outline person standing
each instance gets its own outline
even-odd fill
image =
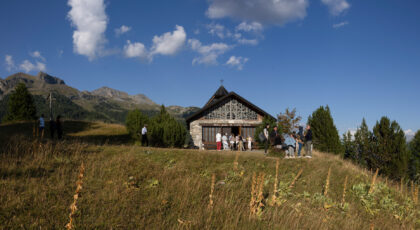
[[[238,151],[244,151],[244,148],[243,139],[241,135],[239,135],[239,144]]]
[[[51,117],[49,122],[49,126],[50,130],[51,139],[54,139],[55,131],[55,123],[52,117]]]
[[[39,119],[39,132],[42,137],[43,135],[43,134],[45,126],[44,114],[41,114],[41,117]]]
[[[63,132],[61,121],[60,122],[61,117],[59,114],[56,119],[56,123],[55,126],[56,124],[57,138],[60,140],[62,138]]]
[[[270,126],[268,124],[265,129],[264,127],[263,133],[265,138],[265,150],[264,154],[267,154],[267,152],[269,145],[269,130]]]
[[[299,159],[301,156],[301,151],[303,147],[303,142],[304,144],[303,139],[304,139],[303,128],[302,126],[299,126],[299,131],[296,138],[297,146],[298,150],[297,148],[297,154]]]
[[[148,141],[147,132],[148,132],[147,128],[147,124],[146,123],[142,129],[142,136],[141,143],[142,141],[142,146],[148,146]]]
[[[224,136],[223,134],[222,140],[223,146],[223,150],[228,150],[229,148],[228,143],[228,139],[227,134],[226,132]]]
[[[248,145],[248,150],[251,151],[252,151],[252,137],[250,136],[249,135],[247,139]]]
[[[305,142],[305,157],[310,158],[312,158],[312,133],[310,125],[307,125],[306,129]]]
[[[220,133],[220,131],[218,131],[216,135],[216,139],[217,149],[219,151],[221,150],[221,146],[222,142],[221,144],[222,138],[222,137]]]
[[[233,152],[234,148],[235,140],[233,139],[235,139],[234,135],[230,135],[229,139],[230,143],[230,148]]]

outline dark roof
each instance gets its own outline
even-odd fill
[[[222,86],[221,86],[203,108],[198,111],[190,116],[186,118],[186,122],[189,123],[193,120],[198,118],[207,110],[218,104],[227,98],[232,97],[236,99],[241,102],[255,111],[259,114],[265,116],[275,119],[275,118],[266,112],[250,102],[237,94],[234,92],[227,93],[229,92]],[[220,96],[223,94],[225,96]]]
[[[229,92],[222,86],[220,86],[218,90],[215,93],[204,106],[204,107],[209,105],[217,103],[220,99],[221,98],[229,94]]]

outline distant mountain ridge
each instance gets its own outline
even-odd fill
[[[125,117],[129,110],[138,109],[149,115],[159,112],[160,106],[145,95],[143,94],[130,95],[125,92],[107,87],[102,87],[92,91],[80,91],[67,85],[64,80],[40,71],[36,76],[18,72],[4,79],[0,79],[0,121],[5,114],[7,107],[8,96],[20,82],[24,83],[34,97],[37,104],[37,108],[40,113],[48,114],[47,97],[51,92],[54,98],[53,107],[58,112],[68,118],[73,119],[101,120],[122,123],[125,121]],[[166,108],[171,114],[181,120],[199,109],[195,107],[170,106]],[[67,111],[71,108],[72,111]]]

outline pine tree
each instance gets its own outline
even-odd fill
[[[294,130],[298,128],[299,126],[299,122],[300,122],[302,118],[301,117],[296,115],[296,108],[292,109],[294,110],[289,110],[289,108],[287,108],[284,113],[280,113],[277,117],[278,117],[278,123],[282,128],[282,132],[290,134]]]
[[[32,120],[36,119],[36,108],[34,103],[34,99],[27,89],[24,83],[19,83],[16,87],[14,92],[10,96],[7,115],[5,116],[4,121],[21,121]]]
[[[355,162],[357,162],[357,153],[356,148],[355,141],[352,140],[352,135],[350,131],[349,131],[343,134],[343,140],[344,156],[345,158],[350,159]]]
[[[141,136],[141,131],[144,126],[144,125],[148,123],[149,118],[137,109],[136,110],[130,111],[127,116],[126,119],[126,126],[129,133],[134,140],[141,141],[142,135]]]
[[[326,107],[321,106],[315,111],[312,114],[308,119],[308,123],[311,127],[313,136],[313,144],[315,148],[321,151],[327,152],[331,152],[337,154],[343,153],[343,150],[337,128],[334,124],[328,104]]]
[[[150,139],[151,145],[158,147],[183,147],[187,136],[187,132],[186,127],[179,122],[167,112],[164,106],[162,105],[160,112],[150,120]]]
[[[408,167],[409,154],[406,148],[406,142],[404,133],[396,121],[391,122],[389,118],[383,116],[380,121],[376,123],[373,129],[373,133],[372,152],[368,156],[368,166],[371,168],[379,168],[381,172],[396,179],[398,179],[406,176]]]
[[[355,146],[356,150],[355,161],[361,165],[366,166],[366,161],[367,157],[370,153],[371,149],[371,144],[372,134],[369,130],[367,125],[365,119],[363,118],[361,125],[357,130],[355,134]]]
[[[410,173],[410,178],[417,182],[418,183],[420,183],[420,130],[418,131],[417,131],[413,139],[409,144],[410,153],[410,169],[409,167]]]

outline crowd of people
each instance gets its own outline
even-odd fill
[[[260,140],[264,143],[265,149],[265,154],[267,154],[268,149],[271,145],[276,149],[284,150],[287,159],[292,158],[302,158],[300,157],[312,158],[312,131],[309,124],[307,125],[306,130],[301,126],[299,127],[298,132],[286,133],[282,135],[279,134],[277,125],[276,125],[270,133],[269,131],[271,126],[267,125],[259,136]],[[245,138],[240,135],[229,135],[226,133],[222,135],[219,130],[216,134],[216,147],[218,151],[225,150],[251,151],[253,148],[253,138],[249,136]],[[302,149],[305,148],[305,152],[303,155]]]
[[[225,150],[230,150],[235,151],[233,150],[242,151],[247,151],[245,150],[251,151],[252,149],[253,139],[251,136],[245,137],[240,136],[242,135],[236,135],[236,136],[233,134],[229,135],[226,133],[222,135],[220,132],[217,132],[216,137],[216,144],[217,150],[221,151],[222,149]]]
[[[307,125],[305,133],[302,126],[300,126],[298,132],[286,133],[280,136],[276,126],[270,134],[269,131],[270,127],[271,126],[267,125],[262,134],[263,134],[262,138],[265,143],[265,154],[267,154],[267,151],[270,145],[277,149],[283,149],[286,154],[285,159],[294,158],[299,158],[303,157],[302,149],[305,148],[305,155],[304,157],[308,158],[312,158],[312,147],[313,149],[312,140],[312,131],[310,125]]]

